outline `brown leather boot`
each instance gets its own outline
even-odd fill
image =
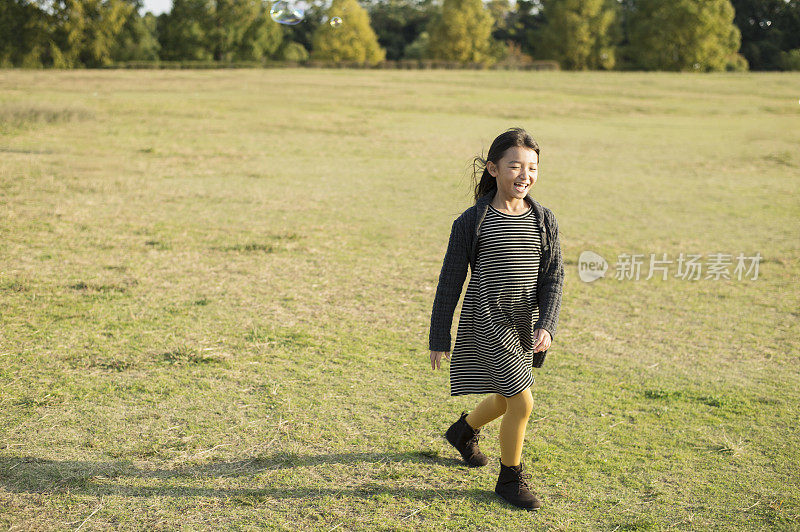
[[[522,464],[514,467],[504,466],[501,461],[500,468],[500,474],[495,489],[496,494],[513,505],[528,510],[537,510],[541,507],[541,503],[536,497],[526,482],[531,478],[531,474],[524,474]]]
[[[481,452],[478,446],[478,442],[480,429],[474,430],[466,421],[467,412],[462,412],[460,419],[450,426],[445,435],[446,439],[457,449],[466,463],[470,467],[478,467],[486,465],[488,461],[487,457]]]

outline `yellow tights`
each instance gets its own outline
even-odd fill
[[[521,462],[522,448],[528,419],[532,411],[533,405],[533,399],[529,388],[509,398],[495,393],[491,394],[478,404],[473,411],[467,415],[466,421],[473,429],[477,429],[502,415],[499,437],[501,453],[501,464],[508,466],[518,466]]]

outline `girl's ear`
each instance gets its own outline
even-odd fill
[[[487,161],[486,166],[486,168],[492,176],[496,178],[497,176],[497,168],[495,164],[491,161]]]

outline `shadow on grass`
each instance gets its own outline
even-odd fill
[[[493,499],[493,492],[479,489],[448,489],[396,487],[367,478],[363,479],[355,477],[338,488],[304,487],[301,480],[307,478],[298,471],[298,483],[291,487],[261,488],[209,488],[195,486],[207,479],[255,476],[265,472],[328,464],[354,465],[360,463],[388,464],[413,462],[434,465],[463,466],[462,462],[418,452],[396,453],[376,453],[338,453],[323,455],[300,455],[289,453],[280,453],[273,456],[157,469],[139,468],[126,461],[109,461],[105,462],[70,460],[60,461],[27,456],[0,456],[0,486],[10,492],[25,493],[81,493],[95,496],[114,495],[132,497],[207,497],[232,498],[244,504],[254,504],[262,500],[283,499],[317,499],[328,496],[345,496],[366,499],[386,495],[423,500],[430,500],[437,497],[452,497],[484,502]],[[123,476],[137,481],[155,479],[166,481],[164,486],[138,486],[128,482],[118,482]]]
[[[268,457],[258,457],[248,461],[268,465],[272,469],[279,469],[326,464],[351,464],[359,462],[378,463],[402,463],[406,462],[450,466],[464,465],[463,461],[452,458],[441,457],[435,454],[417,451],[398,453],[371,452],[357,453],[336,453],[324,455],[301,455],[293,453],[277,453]]]
[[[51,150],[38,150],[16,149],[4,147],[0,147],[0,153],[6,153],[29,154],[50,154],[55,153]]]

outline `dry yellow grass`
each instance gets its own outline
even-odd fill
[[[800,510],[796,419],[800,413],[798,196],[800,79],[796,74],[716,74],[229,70],[221,71],[0,71],[0,526],[12,529],[442,529],[796,529]],[[560,329],[533,391],[536,402],[524,455],[546,507],[536,515],[519,514],[492,495],[496,466],[473,472],[459,466],[440,433],[474,398],[448,398],[446,372],[430,373],[426,348],[429,312],[450,224],[469,203],[466,164],[502,130],[517,125],[529,128],[542,146],[540,180],[532,193],[559,217],[567,275]],[[622,253],[762,254],[758,280],[607,279],[588,284],[578,280],[577,259],[582,250],[595,250],[613,264]],[[497,458],[496,427],[489,426],[485,452]]]

